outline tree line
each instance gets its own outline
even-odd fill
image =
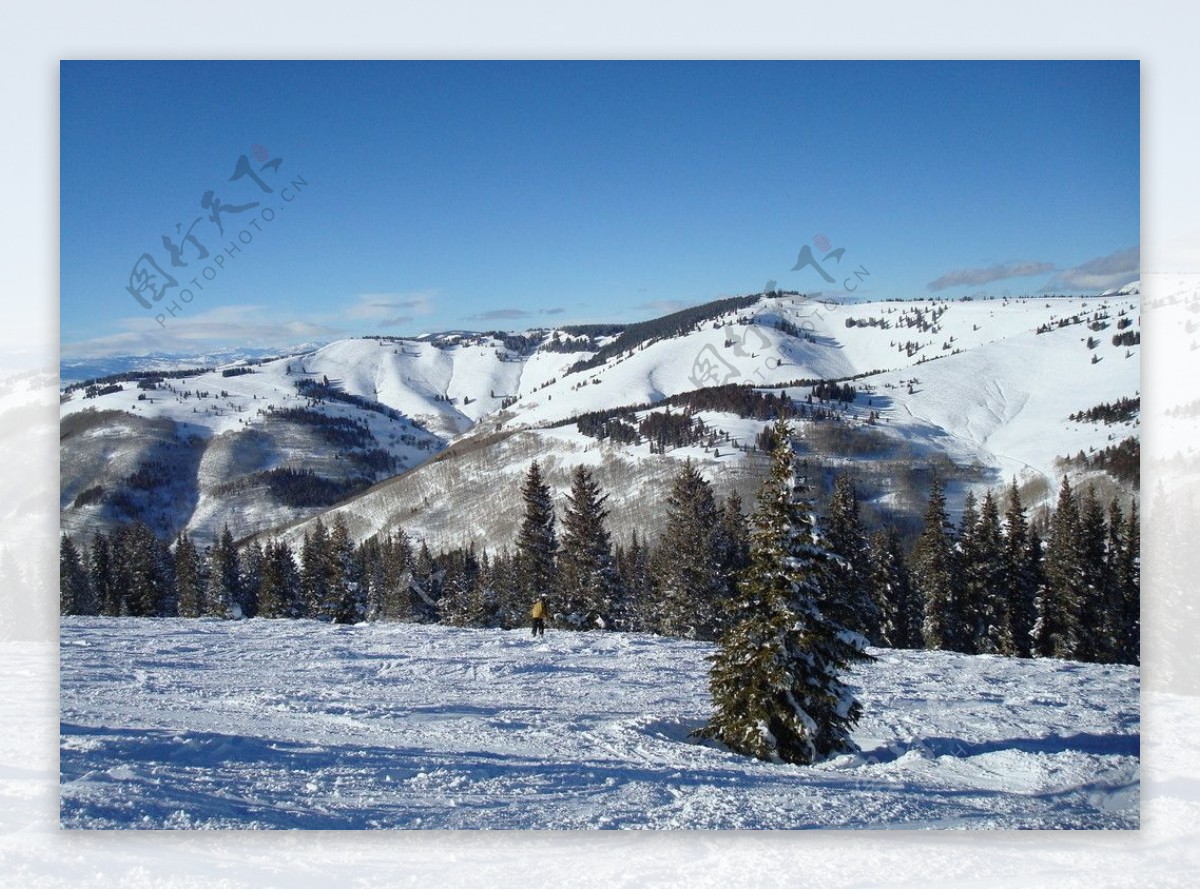
[[[625,541],[614,541],[606,523],[606,494],[586,467],[576,467],[561,515],[537,462],[531,463],[520,489],[524,515],[513,544],[492,552],[472,546],[435,552],[400,529],[354,544],[342,515],[314,521],[296,550],[280,540],[237,547],[227,527],[212,546],[200,549],[186,532],[168,543],[140,521],[94,536],[86,549],[64,534],[60,550],[60,612],[65,615],[308,618],[337,622],[384,621],[439,622],[457,626],[510,628],[522,625],[534,600],[545,598],[553,625],[569,630],[616,629],[714,641],[738,622],[734,596],[751,569],[750,524],[736,492],[719,501],[712,486],[689,460],[673,478],[658,541],[635,529]],[[828,509],[818,524],[832,558],[823,563],[820,588],[837,594],[816,604],[831,619],[880,647],[944,649],[967,653],[1137,663],[1139,659],[1140,547],[1137,503],[1101,505],[1091,488],[1077,493],[1064,477],[1057,505],[1032,518],[1022,504],[1015,480],[1004,497],[967,495],[960,522],[951,523],[941,483],[934,478],[921,531],[910,551],[895,528],[865,529],[853,477],[837,476]],[[763,450],[777,450],[780,443],[769,435]]]

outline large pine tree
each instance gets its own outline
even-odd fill
[[[828,565],[828,577],[823,589],[837,596],[827,596],[827,602],[818,603],[828,617],[845,627],[861,634],[873,642],[878,642],[880,633],[880,616],[875,602],[870,595],[868,581],[869,570],[867,537],[859,516],[859,504],[856,486],[850,474],[842,473],[836,477],[825,528],[829,549],[841,558]]]
[[[176,541],[174,558],[178,615],[182,617],[195,618],[202,614],[205,587],[201,572],[200,558],[192,540],[186,532],[180,532]]]
[[[1025,658],[1031,654],[1032,631],[1035,619],[1034,602],[1036,593],[1035,562],[1039,556],[1031,546],[1029,525],[1014,476],[1009,490],[1003,535],[1002,564],[1010,631],[1014,654]]]
[[[1105,618],[1112,601],[1109,593],[1112,579],[1107,554],[1108,535],[1104,508],[1095,493],[1094,487],[1089,484],[1079,501],[1079,555],[1081,563],[1081,580],[1077,635],[1079,643],[1073,657],[1086,661],[1110,661],[1108,654],[1111,649],[1105,637],[1106,625]]]
[[[1068,480],[1064,476],[1056,507],[1051,518],[1044,559],[1044,578],[1035,601],[1036,619],[1034,630],[1035,652],[1038,656],[1068,659],[1076,658],[1080,650],[1080,610],[1085,600],[1085,586],[1081,524],[1077,501]]]
[[[242,618],[239,602],[240,592],[240,570],[238,553],[228,526],[224,526],[220,537],[210,550],[209,573],[203,614],[208,617],[223,618]]]
[[[539,598],[544,598],[551,614],[559,609],[553,598],[557,580],[558,541],[554,506],[550,490],[543,478],[538,462],[533,460],[521,490],[525,511],[516,544],[518,585],[526,602],[524,606],[526,610]]]
[[[656,567],[658,590],[655,629],[664,635],[712,640],[722,617],[722,606],[728,590],[721,563],[720,517],[711,486],[689,459],[676,476],[668,499],[665,526],[656,554]]]
[[[60,540],[60,615],[94,615],[99,613],[99,606],[94,597],[89,579],[80,553],[68,535],[64,534]]]
[[[766,760],[805,764],[854,748],[849,732],[861,714],[861,707],[839,675],[855,662],[866,660],[865,640],[825,617],[818,604],[825,596],[820,587],[826,565],[833,559],[818,532],[805,487],[797,481],[788,425],[781,419],[775,429],[771,471],[760,492],[751,538],[751,564],[738,588],[732,625],[722,636],[709,673],[714,715],[698,735],[718,740],[736,752]]]
[[[917,542],[912,565],[913,584],[923,605],[922,637],[926,648],[966,651],[967,645],[959,591],[959,577],[953,532],[946,509],[946,503],[939,478],[935,476],[932,482],[923,530]]]
[[[1114,573],[1120,605],[1120,618],[1113,634],[1116,660],[1123,663],[1140,664],[1141,627],[1140,622],[1140,534],[1139,515],[1137,503],[1133,501],[1117,536],[1114,554]]]
[[[112,544],[112,585],[119,592],[122,600],[121,615],[152,617],[175,614],[174,585],[171,554],[145,522],[137,521],[120,529],[114,537]]]
[[[102,533],[98,532],[94,535],[88,563],[89,580],[100,607],[100,614],[109,617],[121,615],[121,596],[114,582],[111,547],[111,539]]]
[[[878,645],[894,648],[920,648],[922,644],[920,633],[921,618],[919,604],[913,592],[908,568],[899,534],[895,528],[876,532],[870,539],[868,557],[868,588],[880,618]]]
[[[1014,648],[1007,605],[1008,597],[1005,584],[1003,534],[998,505],[989,491],[977,512],[972,510],[973,521],[969,520],[965,511],[959,549],[961,564],[961,581],[964,617],[967,635],[967,652],[1012,655]]]
[[[579,465],[573,472],[572,483],[563,520],[562,544],[559,559],[561,601],[557,605],[567,625],[580,629],[608,628],[612,626],[620,599],[620,588],[609,535],[604,522],[607,512],[603,506],[607,499],[587,468]]]

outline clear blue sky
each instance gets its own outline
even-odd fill
[[[1137,62],[897,63],[584,63],[64,62],[61,69],[61,326],[64,355],[138,352],[219,345],[270,346],[363,333],[407,334],[451,328],[489,329],[645,318],[681,305],[758,290],[770,279],[787,289],[838,294],[850,268],[868,269],[857,295],[881,298],[1090,290],[1136,277],[1139,236],[1139,68]],[[135,264],[145,252],[178,283],[147,311],[126,289]],[[791,272],[800,250],[820,235],[845,254],[824,264],[839,282],[829,286],[812,267]],[[207,265],[213,274],[163,326],[154,320]],[[227,209],[259,201],[259,207],[221,213],[224,237],[200,203],[210,189]],[[272,193],[263,192],[249,177],[228,181],[243,154]],[[219,268],[211,264],[243,230],[253,239]],[[172,267],[162,236],[173,235],[187,267]],[[209,257],[174,232],[199,218],[192,231]],[[254,147],[281,164],[263,171]]]

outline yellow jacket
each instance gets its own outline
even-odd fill
[[[545,604],[539,600],[532,608],[530,613],[532,618],[545,618]]]

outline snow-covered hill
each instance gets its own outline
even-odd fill
[[[66,828],[672,828],[717,829],[875,828],[1137,828],[1139,823],[1139,679],[1136,667],[887,650],[851,675],[865,714],[853,737],[862,751],[809,767],[758,762],[688,738],[708,718],[707,644],[628,634],[551,633],[535,643],[524,632],[403,625],[340,626],[301,621],[210,621],[63,618],[61,694],[61,820]]]
[[[734,488],[752,505],[761,461],[740,449],[753,443],[765,422],[712,411],[698,415],[716,434],[714,441],[656,454],[650,443],[621,444],[581,434],[570,418],[623,406],[647,406],[704,384],[745,383],[804,402],[813,389],[797,380],[853,378],[859,393],[853,405],[840,407],[843,418],[835,436],[822,422],[799,425],[806,454],[827,467],[853,466],[866,502],[882,510],[919,510],[916,470],[947,459],[961,470],[949,479],[954,506],[967,490],[1003,486],[1015,477],[1025,488],[1028,506],[1053,498],[1063,468],[1056,459],[1099,450],[1138,433],[1137,417],[1116,425],[1068,419],[1074,413],[1140,393],[1140,345],[1114,345],[1115,332],[1141,330],[1137,299],[902,302],[818,305],[786,299],[763,299],[757,306],[713,319],[684,335],[643,343],[596,368],[553,378],[500,413],[488,417],[444,456],[336,507],[356,540],[401,527],[437,546],[501,546],[512,541],[521,507],[517,492],[530,461],[538,460],[562,503],[575,464],[591,465],[610,496],[611,527],[655,532],[672,476],[685,458],[697,462],[722,494]],[[295,543],[310,526],[311,520],[287,529],[283,536]]]
[[[947,459],[962,470],[951,486],[952,504],[967,489],[1002,485],[1015,475],[1037,498],[1052,496],[1062,457],[1095,451],[1137,433],[1137,417],[1118,425],[1070,421],[1070,414],[1140,393],[1140,344],[1113,342],[1114,335],[1141,334],[1138,296],[1124,292],[1101,298],[835,303],[775,294],[654,336],[583,338],[576,352],[560,351],[574,336],[544,329],[517,335],[452,333],[412,339],[368,338],[339,341],[300,355],[166,379],[154,390],[127,381],[114,393],[71,389],[63,395],[62,527],[80,534],[140,514],[165,534],[185,528],[206,539],[227,523],[238,536],[290,527],[294,536],[341,493],[351,496],[339,507],[357,539],[400,524],[436,543],[497,545],[508,540],[514,516],[505,498],[534,457],[552,466],[551,483],[563,490],[572,464],[584,461],[603,467],[617,520],[642,517],[651,528],[664,494],[660,484],[684,458],[699,461],[721,488],[753,492],[756,459],[745,451],[764,424],[729,413],[701,413],[713,435],[703,443],[653,454],[649,442],[616,444],[580,434],[572,419],[593,412],[635,407],[634,423],[665,398],[716,385],[740,382],[806,402],[815,380],[853,380],[859,392],[853,405],[840,407],[842,431],[837,438],[815,424],[801,429],[811,455],[827,466],[857,463],[879,509],[913,508],[906,466]],[[327,482],[320,499],[281,496],[279,472],[313,472]],[[349,447],[310,417],[280,413],[300,408],[365,429]]]

